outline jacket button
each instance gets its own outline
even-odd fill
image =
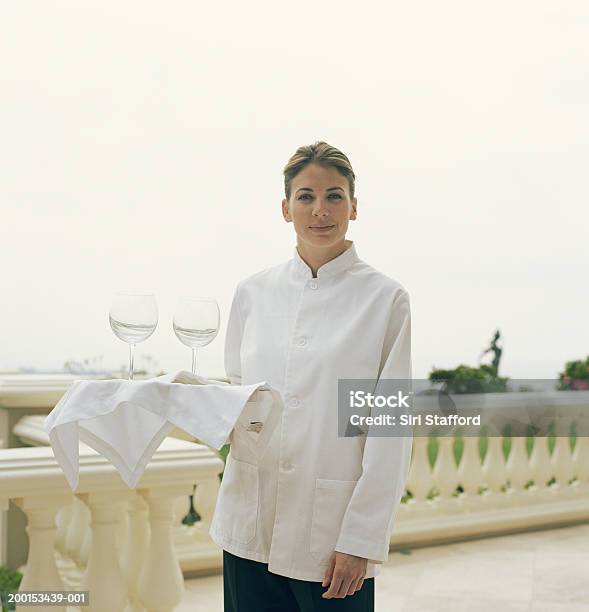
[[[318,283],[315,281],[311,281],[309,284],[310,288],[314,290],[318,288]]]
[[[303,336],[302,336],[298,339],[297,344],[298,346],[303,347],[307,345],[307,338]]]
[[[292,464],[287,461],[283,461],[281,464],[281,466],[284,471],[288,471],[292,470],[293,467]]]
[[[299,406],[300,402],[300,400],[296,397],[292,397],[289,402],[290,406],[295,407]]]

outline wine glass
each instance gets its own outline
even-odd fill
[[[111,304],[109,315],[110,325],[115,335],[120,339],[129,344],[129,380],[133,380],[134,374],[134,350],[137,343],[142,342],[151,336],[157,327],[158,319],[158,311],[155,297],[153,293],[121,292],[115,295]]]
[[[176,335],[181,342],[192,349],[192,373],[196,374],[196,353],[198,348],[208,345],[218,334],[220,322],[219,306],[216,300],[212,298],[185,296],[180,299],[173,318],[173,328]]]

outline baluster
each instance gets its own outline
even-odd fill
[[[57,533],[55,540],[55,546],[61,553],[65,555],[67,554],[66,547],[66,538],[68,530],[72,520],[74,502],[74,497],[71,503],[61,507],[56,516]]]
[[[463,437],[464,449],[458,469],[458,480],[466,495],[472,500],[478,498],[479,489],[483,480],[483,474],[479,449],[479,437],[469,436]]]
[[[6,514],[10,506],[10,502],[8,498],[4,497],[0,497],[0,564],[4,564],[6,560],[6,543],[3,539],[5,535],[4,525],[7,519]],[[1,447],[2,441],[0,438],[0,449]]]
[[[149,511],[150,538],[144,565],[139,579],[139,597],[148,612],[171,612],[181,600],[184,592],[184,584],[183,575],[173,545],[172,531],[174,511],[174,502],[178,496],[187,496],[192,493],[192,486],[183,486],[160,487],[153,489],[143,489],[139,491],[148,504]]]
[[[181,522],[188,513],[190,509],[190,498],[179,497],[174,501],[173,510],[173,526],[176,530],[186,526]],[[190,525],[191,530],[195,525]]]
[[[553,477],[553,467],[551,461],[548,443],[548,437],[535,437],[532,451],[530,459],[530,464],[534,480],[534,485],[533,493],[546,490],[548,481]]]
[[[423,506],[428,503],[427,496],[431,490],[434,484],[427,450],[429,439],[428,437],[421,436],[413,438],[413,448],[412,459],[407,481],[407,489],[411,492],[413,497],[411,503],[412,506]]]
[[[115,532],[119,561],[119,565],[124,575],[124,565],[123,561],[127,553],[127,548],[129,524],[129,505],[134,494],[137,494],[133,489],[129,491],[130,498],[126,503],[122,503],[117,506],[118,513],[117,518],[117,526]]]
[[[149,538],[148,507],[142,496],[135,491],[127,507],[128,517],[128,525],[126,545],[123,550],[122,561],[121,565],[126,581],[130,604],[128,612],[132,610],[143,610],[139,593],[139,580],[148,547]]]
[[[530,466],[530,462],[527,451],[527,438],[519,436],[512,438],[511,448],[506,466],[507,470],[507,474],[511,488],[514,493],[527,493],[525,486],[532,478],[532,471]]]
[[[65,505],[71,503],[72,495],[55,495],[57,496],[16,498],[13,502],[27,515],[27,525],[26,529],[29,540],[29,547],[27,563],[21,583],[18,591],[58,590],[58,592],[65,589],[57,568],[54,548],[57,529],[55,520],[58,511]],[[40,606],[18,606],[19,611],[37,612]],[[51,609],[57,612],[65,612],[65,607],[59,606]]]
[[[570,438],[567,436],[557,436],[555,439],[555,444],[552,456],[552,461],[556,485],[561,488],[566,488],[574,476],[575,468],[573,462],[570,444]]]
[[[589,429],[589,417],[586,405],[577,407],[573,415],[573,419],[575,426],[576,436],[575,447],[572,453],[572,457],[574,473],[577,480],[576,486],[577,492],[586,491],[589,484],[589,439],[588,435]]]
[[[127,501],[130,495],[128,491],[106,491],[80,494],[79,496],[90,509],[91,518],[92,541],[82,589],[90,591],[90,603],[86,612],[122,612],[127,603],[127,588],[119,565],[116,536],[119,508],[120,504]]]
[[[586,487],[588,485],[589,475],[589,437],[585,436],[577,436],[575,447],[573,454],[573,462],[576,476],[579,481],[579,485]]]
[[[455,438],[452,436],[442,436],[438,438],[438,453],[433,472],[434,483],[441,496],[436,502],[446,504],[455,502],[453,496],[459,481],[456,463],[454,456],[454,448]]]
[[[86,568],[88,563],[91,548],[92,540],[92,532],[89,518],[88,521],[84,528],[84,535],[81,546],[80,551],[80,567]]]
[[[220,486],[218,475],[214,475],[209,478],[204,479],[199,481],[197,485],[194,497],[194,506],[201,518],[200,524],[208,531],[214,512],[216,502]]]
[[[84,565],[81,553],[83,541],[86,534],[89,529],[90,517],[90,513],[86,505],[80,499],[75,497],[72,506],[72,514],[70,524],[68,528],[65,540],[65,544],[66,554],[75,561],[78,566]]]
[[[485,482],[489,488],[491,493],[495,495],[497,499],[501,499],[502,489],[506,482],[507,478],[507,471],[502,447],[503,443],[503,437],[499,436],[489,436],[487,451],[482,468]]]

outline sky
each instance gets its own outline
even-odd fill
[[[174,337],[171,320],[180,295],[212,296],[220,302],[221,328],[216,340],[198,353],[198,369],[203,375],[223,375],[223,345],[230,302],[237,283],[255,272],[291,259],[296,242],[293,226],[282,219],[283,167],[298,147],[322,139],[346,152],[355,170],[358,217],[348,228],[360,258],[404,285],[411,297],[413,376],[425,379],[433,368],[474,365],[498,328],[504,338],[500,374],[514,378],[554,378],[568,361],[589,356],[589,281],[587,148],[589,131],[589,4],[574,0],[362,2],[337,1],[262,2],[96,1],[77,2],[19,0],[0,7],[0,369],[27,367],[59,370],[67,360],[101,359],[102,367],[118,368],[127,362],[127,346],[113,335],[108,322],[109,305],[115,291],[148,290],[156,293],[160,318],[155,334],[136,348],[137,367],[153,359],[160,370],[190,369],[190,351]]]

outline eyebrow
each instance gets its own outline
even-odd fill
[[[304,188],[300,188],[294,193],[298,193],[298,191],[308,191],[312,192],[313,190],[312,188],[302,187]],[[339,187],[331,187],[325,190],[329,192],[329,191],[338,190],[338,189],[343,191],[343,188]]]

